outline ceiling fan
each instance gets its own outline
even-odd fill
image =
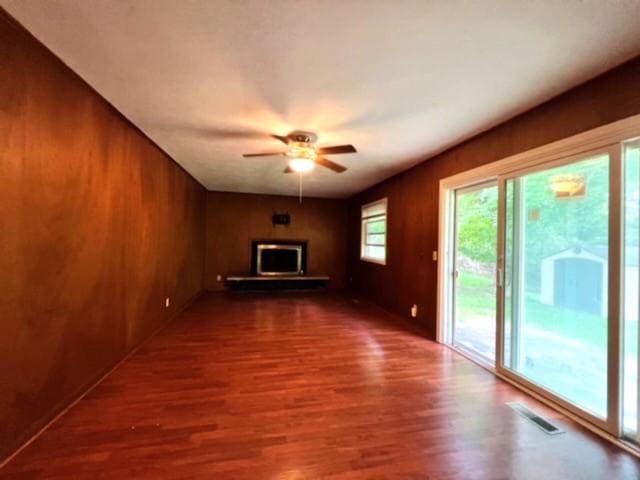
[[[272,135],[272,137],[287,145],[288,149],[283,152],[272,152],[264,153],[244,154],[243,157],[282,156],[286,156],[290,158],[284,173],[304,173],[310,171],[317,165],[323,166],[337,173],[343,173],[347,168],[324,157],[324,155],[330,155],[352,153],[358,152],[353,145],[343,145],[328,147],[320,147],[316,145],[317,139],[317,135],[311,132],[295,131],[286,136]]]

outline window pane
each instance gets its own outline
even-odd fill
[[[607,415],[608,302],[607,295],[609,238],[609,159],[606,154],[583,161],[523,176],[513,181],[509,211],[512,218],[506,223],[513,233],[507,239],[510,278],[506,287],[511,290],[507,313],[511,315],[506,341],[510,342],[506,365],[528,379],[602,418]]]
[[[386,221],[384,218],[381,219],[367,222],[367,234],[376,233],[385,233]]]
[[[636,438],[638,432],[638,343],[639,293],[639,275],[638,262],[640,250],[639,234],[640,230],[639,218],[640,208],[640,142],[634,144],[627,144],[624,150],[624,169],[625,173],[624,184],[624,277],[623,329],[624,335],[623,350],[624,354],[623,375],[623,424],[625,435]]]
[[[383,234],[369,234],[371,235],[367,235],[366,242],[366,244],[371,245],[384,246],[385,240],[385,235]]]
[[[364,256],[367,257],[380,260],[384,260],[385,258],[385,247],[375,246],[366,246],[364,250]]]

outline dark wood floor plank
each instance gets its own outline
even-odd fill
[[[448,349],[424,339],[379,309],[336,294],[211,294],[204,297],[123,364],[0,471],[0,478],[110,478],[173,479],[199,478],[234,479],[473,479],[640,479],[640,465],[634,457],[601,440]],[[526,402],[567,429],[564,435],[548,436],[504,404],[514,400]]]

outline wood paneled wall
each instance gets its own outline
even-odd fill
[[[437,264],[432,259],[432,252],[438,248],[438,211],[439,179],[494,161],[636,114],[640,113],[640,57],[619,67],[503,124],[362,192],[351,199],[350,214],[349,271],[354,287],[364,296],[416,323],[425,330],[430,337],[435,338],[437,282]],[[388,259],[386,267],[359,261],[360,228],[359,219],[361,205],[388,196]],[[413,303],[419,306],[418,319],[410,319],[409,312]]]
[[[296,197],[215,192],[208,192],[207,197],[207,233],[205,287],[210,290],[222,290],[225,284],[216,280],[218,274],[224,279],[227,275],[235,273],[248,273],[250,269],[251,239],[295,239],[308,240],[308,273],[313,274],[325,274],[331,277],[329,288],[343,288],[345,284],[347,257],[347,234],[348,204],[346,200],[335,200],[311,198],[304,198],[302,205]],[[291,222],[290,226],[273,226],[271,217],[275,211],[291,213]]]
[[[124,355],[162,325],[203,288],[205,190],[57,58],[0,10],[0,459],[10,453],[120,360]],[[171,308],[165,308],[165,297],[171,297]]]

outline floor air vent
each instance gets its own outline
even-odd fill
[[[518,402],[508,402],[506,404],[522,416],[528,419],[541,429],[547,434],[554,435],[564,433],[564,431],[560,429],[524,405]]]

